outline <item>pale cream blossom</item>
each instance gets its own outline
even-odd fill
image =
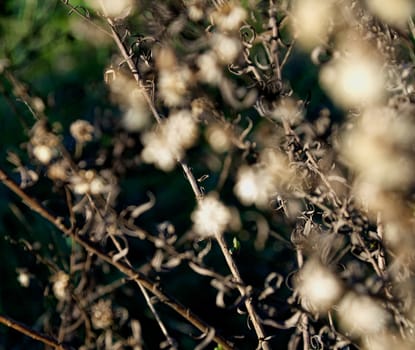
[[[203,4],[203,0],[192,0],[190,1],[186,1],[185,4],[187,8],[187,12],[189,17],[192,21],[197,22],[203,19],[205,15],[205,10]]]
[[[160,95],[166,105],[172,107],[176,107],[182,105],[189,91],[189,88],[193,80],[193,76],[191,71],[186,65],[181,67],[177,67],[174,69],[164,69],[160,71],[158,85]]]
[[[219,153],[223,153],[229,150],[232,144],[230,136],[223,127],[217,124],[212,124],[207,128],[206,133],[206,137],[209,144],[215,152]]]
[[[59,271],[54,275],[52,276],[52,280],[53,284],[52,289],[55,296],[58,300],[65,300],[68,295],[69,277],[70,276],[63,272],[64,271]]]
[[[217,55],[220,61],[224,64],[230,64],[234,62],[237,57],[241,54],[242,46],[239,38],[219,33],[216,33],[212,35],[211,41],[211,45],[213,50]]]
[[[76,174],[72,175],[70,178],[70,185],[74,193],[81,195],[88,193],[94,195],[104,194],[109,192],[112,190],[112,186],[101,176],[93,170],[81,170]]]
[[[191,218],[194,224],[193,228],[196,233],[202,236],[208,237],[217,234],[222,234],[228,227],[232,220],[231,210],[222,203],[215,194],[210,194],[199,201],[196,209],[192,212]]]
[[[52,159],[56,153],[56,151],[52,148],[46,145],[37,145],[33,147],[33,154],[36,158],[38,160],[43,164],[49,164]]]
[[[101,299],[91,307],[91,318],[92,324],[95,329],[104,329],[108,328],[112,325],[113,321],[113,316],[112,305],[111,300],[103,300]]]
[[[217,7],[217,9],[212,13],[212,17],[214,24],[216,24],[219,30],[225,32],[239,31],[240,27],[243,23],[247,17],[247,11],[235,1],[229,1]]]
[[[134,132],[140,131],[149,125],[151,121],[150,110],[144,95],[145,91],[140,87],[138,87],[136,81],[121,74],[117,74],[110,80],[108,80],[111,92],[114,99],[119,103],[121,108],[124,112],[122,118],[121,124],[127,131]]]
[[[406,339],[402,339],[401,335],[396,333],[397,332],[390,331],[386,332],[381,332],[383,333],[363,337],[362,342],[363,340],[363,350],[414,350],[414,341],[409,337]]]
[[[342,328],[355,336],[368,336],[376,334],[386,329],[390,320],[390,316],[386,310],[381,304],[370,297],[365,295],[359,295],[354,292],[348,292],[342,299],[338,305],[337,314]]]
[[[292,12],[292,29],[300,45],[307,50],[311,49],[320,44],[326,42],[330,27],[331,24],[335,16],[334,0],[296,0],[293,5]]]
[[[414,4],[413,0],[396,0],[392,1],[388,0],[366,0],[367,5],[370,11],[384,21],[392,25],[396,25],[401,27],[405,26],[407,20],[414,12]]]
[[[290,125],[297,125],[303,120],[304,116],[304,110],[300,104],[292,98],[286,97],[278,101],[272,112],[271,117],[278,121],[286,120]]]
[[[152,163],[159,168],[165,171],[171,171],[174,167],[177,161],[181,159],[184,155],[186,150],[192,146],[196,142],[198,135],[198,127],[189,110],[180,110],[173,113],[154,130],[145,133],[142,137],[144,148],[141,155],[144,162],[148,163]]]
[[[376,107],[366,109],[358,119],[352,129],[344,133],[343,140],[340,149],[348,165],[357,172],[363,182],[377,186],[380,188],[389,189],[404,188],[413,182],[413,171],[414,163],[412,158],[406,155],[414,138],[415,128],[406,118],[402,117],[399,118],[397,113],[394,109],[387,107]]]
[[[219,64],[217,55],[213,51],[209,51],[198,56],[196,63],[199,69],[198,76],[202,82],[205,82],[214,85],[219,84],[223,76],[222,69]]]
[[[36,122],[30,132],[31,136],[30,141],[32,148],[31,148],[33,156],[40,162],[45,165],[50,163],[53,158],[58,154],[57,147],[59,143],[58,137],[48,130],[47,124],[45,120],[41,120]]]
[[[258,207],[262,208],[268,205],[272,195],[275,195],[277,188],[275,180],[266,167],[260,166],[248,166],[244,165],[239,168],[237,175],[237,181],[234,188],[234,192],[242,204],[249,206],[250,205],[254,204]]]
[[[87,0],[93,8],[101,13],[103,11],[106,16],[117,18],[124,18],[128,16],[134,8],[135,4],[134,0],[115,0],[117,1],[111,0]]]
[[[84,143],[92,140],[93,138],[94,127],[88,121],[82,120],[77,120],[71,124],[70,127],[70,132],[76,141],[80,143]]]
[[[344,108],[358,107],[362,105],[367,106],[373,105],[382,101],[385,93],[384,89],[385,79],[382,69],[382,61],[369,48],[361,46],[359,43],[353,44],[353,38],[349,38],[351,45],[346,38],[344,42],[339,44],[339,48],[346,45],[347,55],[336,57],[331,62],[324,66],[320,72],[320,82],[322,86],[335,103]]]
[[[343,289],[341,281],[335,276],[335,274],[316,260],[309,260],[301,269],[296,279],[295,287],[300,297],[302,306],[311,312],[323,313],[328,311],[336,304],[343,294]]]
[[[20,285],[25,288],[29,287],[31,278],[32,277],[28,271],[28,270],[24,268],[19,268],[21,269],[17,269],[18,276],[17,279]]]

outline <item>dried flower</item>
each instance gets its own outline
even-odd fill
[[[68,275],[62,271],[57,272],[52,278],[53,285],[52,289],[55,296],[58,300],[65,300],[68,294],[69,279],[69,275]]]
[[[194,231],[198,234],[206,237],[215,235],[216,234],[222,234],[226,229],[230,223],[232,219],[231,211],[221,201],[217,199],[215,194],[210,194],[199,201],[196,210],[192,213],[191,218],[194,224]]]
[[[304,115],[304,111],[302,107],[298,102],[291,98],[282,98],[276,105],[273,110],[271,116],[274,119],[278,121],[285,120],[292,126],[297,125],[303,120]]]
[[[112,190],[112,186],[100,176],[93,170],[81,170],[70,178],[71,187],[76,194],[82,195],[88,193],[95,195],[107,193]]]
[[[59,142],[58,138],[52,133],[47,129],[46,121],[42,120],[36,123],[33,127],[31,131],[31,137],[30,142],[32,146],[32,153],[35,158],[43,164],[49,164],[52,159],[57,155],[57,146]]]
[[[81,143],[81,144],[92,140],[93,136],[94,128],[88,121],[82,120],[78,120],[74,122],[73,122],[70,127],[70,132],[71,134],[77,142]]]
[[[95,329],[107,329],[112,325],[113,321],[113,317],[112,304],[110,300],[100,300],[95,304],[91,307],[91,313],[92,317],[91,318],[92,324]]]

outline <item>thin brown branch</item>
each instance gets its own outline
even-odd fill
[[[4,324],[4,325],[17,331],[20,333],[24,334],[29,337],[45,344],[59,350],[65,350],[70,349],[58,342],[56,339],[50,336],[46,335],[34,330],[27,326],[4,315],[0,315],[0,323]]]

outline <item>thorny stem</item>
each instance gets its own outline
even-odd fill
[[[272,31],[271,42],[271,53],[273,56],[274,72],[276,76],[278,81],[282,80],[280,65],[278,54],[278,37],[279,39],[278,26],[276,21],[276,17],[274,2],[270,0],[269,9],[269,25]]]
[[[113,266],[132,280],[141,285],[155,296],[163,303],[167,305],[206,335],[213,328],[202,320],[189,309],[163,291],[157,284],[135,269],[122,262],[113,259],[90,242],[77,235],[74,230],[65,226],[62,222],[62,218],[56,217],[49,212],[46,208],[35,199],[26,194],[14,181],[10,179],[4,171],[0,168],[0,181],[13,192],[32,210],[36,212],[41,216],[48,221],[64,234],[70,237],[90,253],[95,255],[104,261]],[[216,333],[212,339],[222,346],[225,350],[235,349],[234,345]]]
[[[60,343],[54,338],[50,336],[40,333],[34,330],[23,324],[3,315],[0,315],[0,323],[4,324],[4,325],[17,331],[30,337],[31,338],[43,343],[44,344],[53,347],[54,349],[63,350],[70,349]]]
[[[221,233],[217,233],[215,237],[221,249],[226,261],[229,268],[230,269],[237,287],[242,297],[246,298],[245,299],[244,303],[253,325],[259,341],[261,348],[265,350],[269,350],[271,349],[266,339],[266,336],[259,318],[252,303],[252,297],[247,293],[247,289],[244,284],[237,266],[234,260],[230,254],[225,240]]]
[[[157,122],[161,124],[161,119],[148,93],[143,87],[139,73],[131,57],[128,53],[118,33],[115,31],[113,23],[111,19],[107,17],[107,20],[118,48],[134,77],[137,83],[143,90],[143,94]],[[242,288],[243,282],[236,264],[229,252],[227,245],[221,234],[216,234],[215,236],[231,272],[237,283],[241,296],[246,297],[245,287]],[[270,349],[267,341],[265,338],[265,333],[259,318],[252,304],[252,299],[246,298],[245,303],[246,308],[249,315],[262,349],[266,350]],[[203,194],[194,175],[188,165],[182,159],[176,159],[182,168],[190,184],[195,196],[196,200],[199,201],[203,199]],[[104,14],[106,13],[105,8],[101,2]]]
[[[303,343],[303,349],[305,350],[309,350],[309,332],[308,328],[309,326],[308,315],[304,312],[303,311],[299,320],[300,328],[300,329],[302,333]],[[297,260],[298,268],[300,269],[303,267],[304,263],[304,258],[302,250],[298,247],[296,251],[297,255]]]

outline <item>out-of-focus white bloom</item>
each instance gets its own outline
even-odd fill
[[[205,15],[205,11],[203,5],[203,1],[201,0],[195,0],[191,1],[184,2],[187,7],[187,12],[190,19],[195,22],[202,20]]]
[[[95,195],[107,193],[111,190],[111,186],[100,176],[96,172],[92,170],[81,170],[76,174],[70,177],[71,187],[75,193],[80,195],[88,193]]]
[[[70,128],[70,132],[77,142],[82,143],[84,143],[92,140],[93,136],[94,128],[88,121],[82,120],[77,120],[71,124]]]
[[[299,183],[296,173],[295,169],[289,165],[289,161],[286,155],[274,149],[270,148],[267,148],[262,151],[260,156],[263,164],[265,164],[269,173],[271,174],[275,182],[279,188],[283,188],[292,185],[298,185]]]
[[[22,269],[17,269],[18,275],[17,279],[18,281],[21,286],[26,288],[29,287],[30,283],[31,276],[25,268],[20,268]]]
[[[230,136],[222,126],[221,128],[218,124],[213,124],[207,128],[206,133],[207,140],[212,148],[214,150],[218,153],[223,153],[227,151],[228,151],[231,146],[231,141]]]
[[[30,132],[30,142],[32,146],[32,153],[35,158],[43,164],[49,164],[53,157],[55,157],[57,153],[57,145],[59,144],[59,140],[57,136],[50,132],[48,128],[45,120],[38,120],[32,128]]]
[[[330,0],[321,1],[319,0],[296,0],[292,10],[292,24],[294,33],[297,38],[300,45],[306,49],[314,48],[316,45],[326,42],[328,31],[330,27],[330,23],[335,21],[335,10],[333,5],[334,1]]]
[[[185,67],[178,67],[172,70],[161,70],[159,77],[159,83],[158,85],[160,94],[166,105],[171,107],[180,106],[183,102],[193,78],[192,73],[189,68],[184,66]]]
[[[210,51],[198,56],[196,63],[199,68],[198,75],[201,81],[215,85],[221,81],[222,77],[222,70],[219,64],[218,65],[218,60],[217,56],[214,52]]]
[[[121,74],[117,74],[113,79],[109,80],[109,84],[112,94],[116,101],[120,104],[121,108],[125,111],[122,118],[122,126],[128,131],[134,132],[139,131],[146,127],[151,121],[149,108],[144,96],[144,92],[142,88],[138,87],[135,81]]]
[[[363,350],[413,350],[414,346],[413,340],[407,339],[406,340],[402,339],[400,335],[394,333],[388,332],[384,332],[384,333],[372,335],[372,336],[363,337],[362,342],[363,340]]]
[[[170,115],[165,124],[163,131],[168,144],[175,148],[186,149],[192,146],[195,142],[198,136],[198,128],[197,124],[193,118],[191,112],[187,110],[180,110],[175,112]]]
[[[42,99],[38,97],[32,97],[31,102],[32,105],[34,110],[40,113],[44,112],[45,108],[45,105]]]
[[[284,192],[292,186],[299,186],[300,182],[296,175],[294,168],[290,167],[287,157],[283,154],[274,149],[266,148],[260,153],[260,163],[252,167],[242,166],[237,173],[237,181],[234,188],[234,192],[243,205],[250,205],[254,204],[258,207],[265,208],[268,204],[271,198],[275,197],[278,192]]]
[[[377,186],[381,188],[391,189],[404,187],[413,181],[413,171],[414,163],[411,157],[405,156],[406,150],[409,150],[410,146],[413,141],[415,132],[415,127],[404,118],[398,118],[397,112],[391,108],[383,107],[376,107],[365,110],[352,130],[345,133],[343,142],[341,146],[341,152],[350,166],[359,174],[363,181]]]
[[[235,2],[233,1],[229,1],[220,6],[218,6],[217,10],[212,13],[213,22],[217,25],[219,30],[226,32],[238,31],[243,22],[247,17],[247,13],[245,9]]]
[[[314,260],[310,260],[304,265],[296,279],[295,287],[299,294],[302,306],[311,312],[323,313],[328,311],[341,297],[343,293],[343,288],[341,283],[337,277],[326,267]]]
[[[337,313],[338,315],[341,327],[345,330],[356,336],[369,336],[380,332],[386,329],[390,318],[390,316],[385,309],[378,303],[368,296],[363,295],[359,295],[353,292],[348,292],[342,299],[338,305]]]
[[[55,153],[56,153],[55,150],[50,147],[46,145],[35,145],[33,149],[33,155],[43,164],[49,164],[49,163],[52,159]]]
[[[91,319],[94,329],[105,329],[111,326],[113,322],[113,317],[112,304],[110,300],[100,300],[92,306],[91,311]]]
[[[366,50],[356,47],[351,49],[350,55],[344,58],[338,57],[321,69],[320,76],[320,81],[322,86],[332,99],[339,105],[344,108],[356,107],[362,105],[372,105],[381,101],[384,95],[384,77],[382,73],[382,63],[373,55],[368,53]]]
[[[237,175],[237,181],[234,190],[235,193],[243,205],[250,205],[254,204],[259,207],[262,208],[267,206],[271,197],[277,189],[274,178],[267,168],[261,167],[255,167],[243,166],[239,168]]]
[[[215,195],[211,194],[199,201],[196,210],[192,213],[191,218],[194,224],[194,231],[198,234],[202,236],[212,236],[216,234],[222,234],[226,229],[230,223],[232,219],[231,211],[221,201],[217,199]]]
[[[282,98],[277,104],[272,112],[271,117],[274,119],[279,121],[284,120],[288,121],[291,126],[296,125],[302,121],[304,116],[304,111],[294,99],[290,98]]]
[[[408,18],[413,14],[414,8],[414,4],[413,0],[394,0],[393,2],[388,0],[366,0],[369,9],[377,16],[381,19],[390,24],[400,26],[404,26]]]
[[[223,64],[230,64],[235,61],[235,60],[241,52],[242,48],[242,45],[239,39],[236,37],[226,35],[224,34],[216,33],[212,35],[211,44],[212,48],[217,55],[220,60]]]
[[[89,0],[91,6],[98,11],[105,11],[105,15],[116,18],[125,18],[130,14],[133,9],[135,5],[134,0],[116,0],[118,1],[110,0]],[[102,3],[102,8],[101,6]]]
[[[169,171],[173,169],[177,161],[183,157],[186,150],[192,146],[196,141],[198,136],[198,127],[189,110],[180,110],[170,115],[157,129],[148,132],[143,135],[142,140],[144,147],[142,154],[143,162],[152,163],[159,168],[165,171]]]
[[[151,123],[151,119],[148,110],[147,106],[138,104],[133,107],[128,108],[124,113],[122,117],[122,125],[127,131],[132,132],[136,132],[142,130]]]
[[[58,300],[63,300],[67,297],[68,293],[69,277],[69,275],[68,275],[62,271],[57,272],[52,278],[53,285],[52,289],[55,296]]]
[[[162,136],[161,133],[156,131],[146,132],[142,137],[142,141],[145,146],[141,154],[143,161],[147,163],[152,163],[158,168],[164,171],[169,171],[173,170],[177,161],[176,155],[174,151],[170,149],[166,141]]]

